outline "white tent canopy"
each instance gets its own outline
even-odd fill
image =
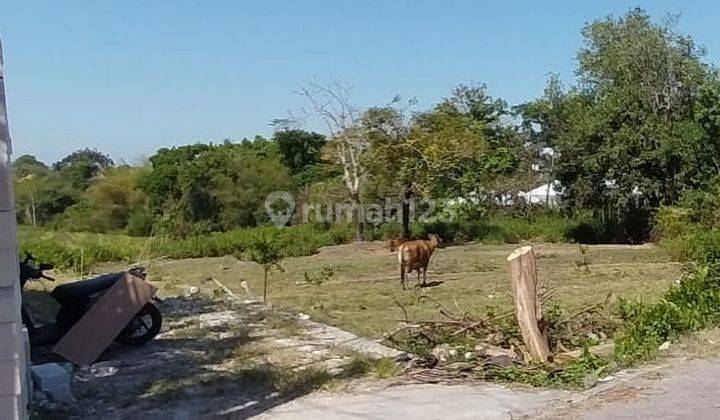
[[[526,192],[520,191],[517,195],[529,203],[534,204],[548,205],[549,206],[554,207],[559,204],[560,194],[560,184],[557,180],[550,183],[546,183]]]

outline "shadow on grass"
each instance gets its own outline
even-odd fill
[[[443,284],[445,282],[443,281],[430,281],[424,284],[421,283],[419,286],[421,288],[431,288],[439,286]]]

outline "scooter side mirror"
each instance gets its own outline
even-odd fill
[[[136,277],[140,278],[144,280],[147,278],[147,274],[144,267],[134,267],[128,271],[130,274]]]

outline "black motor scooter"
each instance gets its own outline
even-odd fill
[[[51,292],[51,296],[60,306],[55,318],[55,323],[40,326],[35,323],[25,304],[21,305],[22,320],[27,329],[32,347],[41,347],[55,344],[84,315],[95,302],[100,297],[122,277],[123,273],[112,273],[89,279],[59,285]],[[153,339],[160,331],[162,324],[162,316],[158,308],[149,301],[134,317],[116,338],[117,342],[127,345],[141,345]],[[33,255],[27,254],[24,260],[20,262],[20,275],[21,289],[30,280],[38,280],[43,279],[54,281],[52,277],[45,275],[43,271],[53,269],[52,265],[46,264],[37,265]],[[130,274],[145,280],[147,276],[143,267],[138,267],[128,270]]]

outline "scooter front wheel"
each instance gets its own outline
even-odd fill
[[[160,332],[162,325],[162,316],[158,308],[151,303],[147,303],[118,336],[115,340],[122,344],[134,346],[141,345],[151,340]]]

